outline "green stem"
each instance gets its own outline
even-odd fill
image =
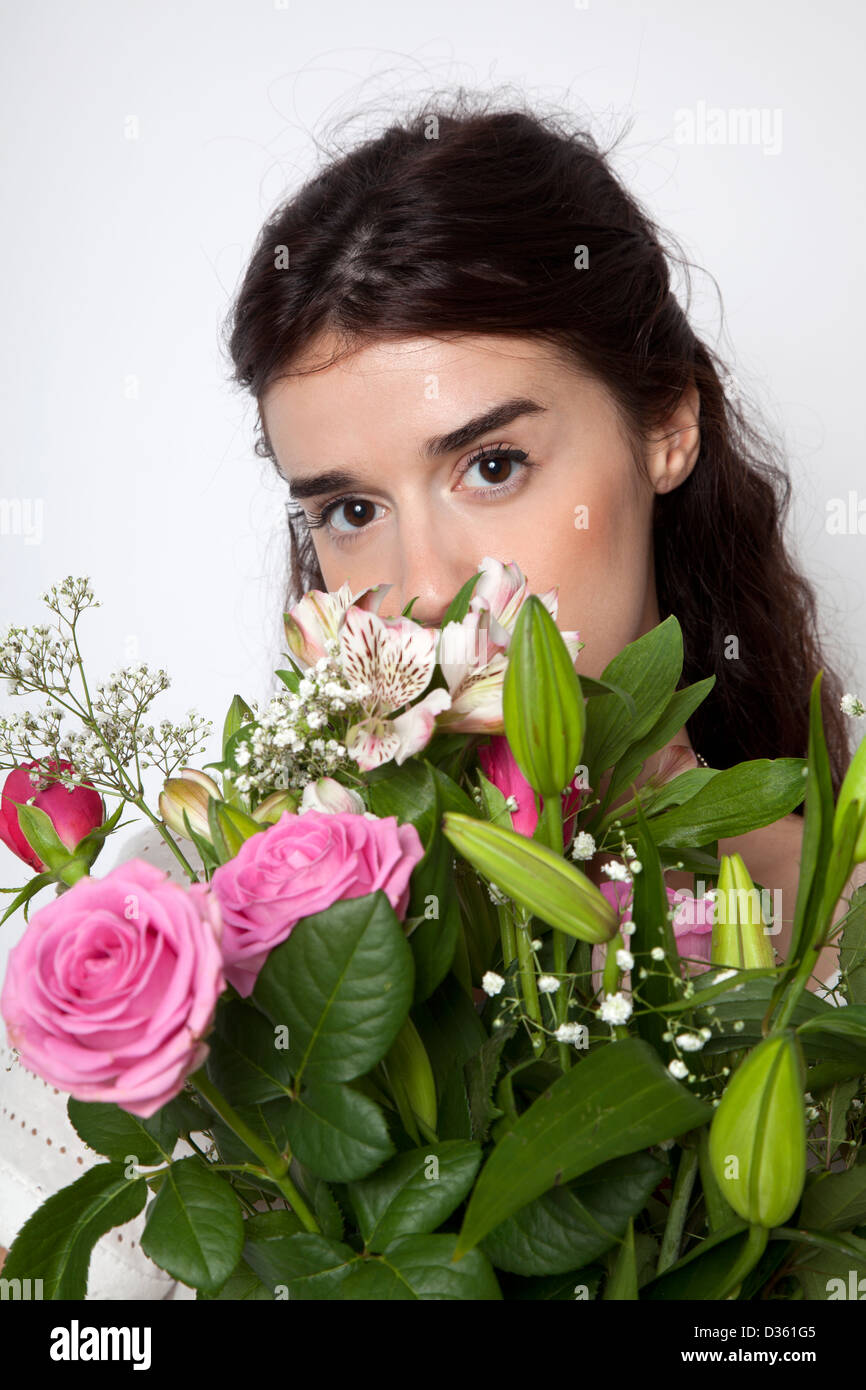
[[[562,794],[543,797],[540,819],[541,836],[546,844],[561,856],[564,848],[562,809]],[[567,995],[565,979],[571,942],[563,931],[553,928],[554,972],[560,980],[560,986],[555,999],[555,1014],[558,1026],[566,1021],[567,1011]],[[563,1073],[572,1066],[572,1052],[568,1044],[561,1041],[557,1043],[557,1054]]]
[[[750,1225],[748,1235],[742,1250],[735,1264],[727,1273],[724,1284],[717,1295],[717,1300],[730,1300],[738,1297],[743,1281],[759,1261],[765,1250],[769,1239],[769,1230],[754,1223]]]
[[[624,938],[620,932],[613,939],[607,942],[606,947],[605,961],[602,979],[602,990],[603,996],[616,993],[620,976],[620,972],[616,957],[619,950],[625,948]]]
[[[203,1067],[189,1078],[192,1083],[201,1095],[232,1130],[262,1162],[268,1176],[280,1190],[298,1216],[308,1232],[321,1234],[315,1218],[288,1175],[289,1159],[279,1154],[264,1143],[246,1123],[211,1082]]]
[[[708,1225],[712,1233],[732,1221],[734,1213],[725,1199],[713,1172],[709,1157],[709,1128],[705,1126],[698,1131],[698,1154],[701,1183],[707,1214]]]
[[[657,1274],[661,1274],[678,1260],[684,1227],[698,1166],[698,1152],[696,1148],[682,1148],[669,1211],[661,1246],[657,1268]]]
[[[563,850],[562,796],[554,795],[542,798],[542,806],[539,821],[542,833],[538,838],[543,838],[545,844],[561,854]]]
[[[80,859],[74,858],[59,871],[59,878],[66,887],[70,887],[83,877],[88,876],[89,872],[88,866]]]
[[[152,813],[142,798],[137,798],[132,801],[152,822],[154,826],[169,846],[183,869],[188,875],[193,883],[200,881],[195,870],[189,863],[181,851],[163,822]]]
[[[503,956],[503,964],[505,972],[517,956],[517,950],[513,917],[510,903],[496,905],[496,909],[499,922]]]
[[[568,995],[566,976],[568,968],[569,940],[563,932],[554,928],[553,937],[554,971],[560,983],[555,996],[555,1009],[557,1026],[565,1022],[567,1017]],[[572,1065],[572,1052],[569,1044],[561,1041],[557,1043],[558,1058],[563,1071],[569,1070]]]
[[[526,915],[522,913],[516,929],[517,950],[523,999],[528,1016],[537,1024],[540,1031],[542,1025],[540,1003],[537,989],[534,959],[531,947]],[[538,1053],[544,1045],[542,1033],[538,1031],[533,1034],[533,1047]]]

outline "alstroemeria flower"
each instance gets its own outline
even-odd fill
[[[392,586],[380,584],[361,591],[354,600],[347,580],[336,592],[311,590],[284,617],[284,628],[290,653],[302,668],[311,668],[321,658],[330,655],[329,644],[339,640],[340,632],[347,610],[353,606],[376,613],[386,591]]]
[[[507,663],[507,652],[518,615],[530,592],[527,580],[516,563],[507,564],[486,555],[479,566],[481,576],[474,588],[466,616],[460,624],[448,624],[441,631],[438,660],[448,685],[451,701],[450,709],[437,721],[437,729],[449,732],[503,734],[502,690]],[[537,595],[555,621],[558,613],[558,586]],[[574,662],[581,647],[578,631],[560,633]]]
[[[439,687],[396,717],[390,717],[424,692],[433,674],[438,633],[435,629],[426,629],[406,617],[383,619],[376,613],[353,605],[346,613],[339,634],[342,667],[347,680],[353,687],[366,716],[350,727],[345,737],[346,750],[364,772],[392,759],[399,764],[426,746],[433,734],[435,717],[451,705],[449,692]]]
[[[438,722],[438,729],[449,732],[498,734],[504,732],[502,692],[507,662],[507,650],[510,634],[500,626],[491,611],[479,607],[467,613],[461,623],[449,623],[441,630],[437,651],[437,659],[447,683],[451,705]]]

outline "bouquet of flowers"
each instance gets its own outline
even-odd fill
[[[487,558],[453,600],[439,629],[378,613],[386,587],[308,593],[287,615],[282,691],[262,709],[235,695],[224,722],[220,761],[189,766],[211,727],[191,711],[185,724],[145,722],[167,676],[134,665],[90,692],[77,637],[80,614],[95,603],[87,580],[70,578],[44,596],[58,625],[10,629],[0,643],[0,670],[14,693],[43,692],[45,709],[0,722],[0,836],[33,872],[4,915],[23,909],[27,927],[11,953],[0,1009],[22,1064],[68,1094],[69,1119],[94,1154],[94,1165],[30,1216],[11,1247],[3,1276],[42,1279],[45,1298],[83,1299],[94,1241],[146,1210],[144,1253],[204,1299],[730,1299],[846,1297],[866,1271],[866,1155],[862,1143],[866,1026],[866,895],[859,889],[840,923],[832,914],[855,865],[866,860],[866,738],[861,743],[834,804],[815,676],[808,756],[683,769],[673,760],[638,784],[647,759],[668,745],[711,689],[713,678],[682,688],[682,633],[673,615],[623,650],[596,680],[578,675],[579,633],[558,630],[556,590],[535,596],[516,566]],[[718,857],[718,841],[776,821],[805,801],[805,828],[791,949],[776,963],[760,894],[739,855]],[[90,872],[127,803],[156,825],[190,881],[180,883],[140,858]],[[805,989],[819,950],[841,932],[837,1004]],[[141,770],[153,765],[164,775],[157,811],[147,805]],[[696,892],[672,891],[664,879],[671,868],[695,875]],[[51,883],[56,896],[30,914],[30,897]],[[607,860],[602,887],[586,872],[595,856]]]

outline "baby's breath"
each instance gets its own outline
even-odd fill
[[[342,670],[338,652],[322,657],[300,679],[296,692],[285,690],[270,698],[263,708],[255,700],[251,704],[254,719],[243,727],[229,758],[232,779],[238,791],[254,799],[263,798],[276,789],[300,786],[341,771],[357,776],[358,769],[339,734],[361,708],[359,703],[367,688],[347,681]]]
[[[13,768],[24,762],[39,762],[30,775],[33,786],[46,785],[50,763],[71,762],[74,767],[49,777],[69,789],[86,781],[97,789],[119,793],[128,799],[141,794],[140,772],[153,765],[167,777],[206,745],[212,724],[191,709],[179,725],[165,718],[156,726],[143,720],[155,698],[171,684],[165,671],[140,662],[119,670],[91,690],[87,683],[76,631],[77,620],[85,609],[102,605],[94,597],[88,577],[68,577],[59,585],[54,585],[40,597],[59,619],[54,627],[39,623],[30,628],[11,626],[0,639],[0,677],[5,678],[10,693],[18,695],[30,691],[46,695],[45,707],[35,711],[27,709],[8,718],[0,717],[0,768]],[[62,723],[71,716],[69,727]]]

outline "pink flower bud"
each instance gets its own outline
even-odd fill
[[[517,809],[511,813],[514,830],[531,838],[536,828],[538,817],[533,789],[523,775],[518,765],[505,735],[495,735],[490,738],[490,743],[479,748],[478,753],[480,766],[484,776],[500,790],[505,797],[514,796],[517,803]],[[563,830],[566,843],[572,838],[573,822],[580,808],[582,792],[576,775],[563,797],[562,802]],[[543,798],[539,792],[539,803],[543,807]]]
[[[29,844],[19,824],[17,804],[31,804],[48,815],[59,838],[71,850],[92,830],[102,824],[104,818],[102,798],[89,782],[68,790],[57,780],[44,774],[36,784],[30,782],[30,770],[38,767],[48,768],[52,774],[73,770],[73,764],[67,761],[35,760],[15,767],[7,776],[0,795],[0,838],[10,850],[37,872],[43,871],[46,866]]]

